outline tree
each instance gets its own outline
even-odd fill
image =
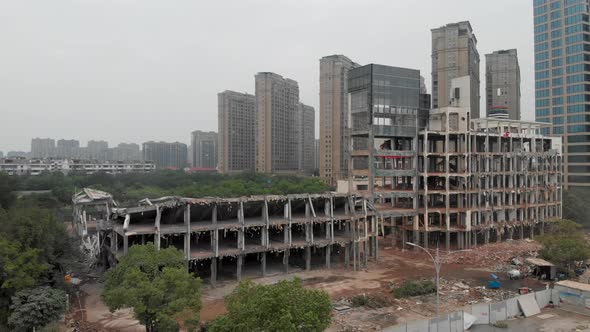
[[[40,328],[54,321],[58,320],[65,311],[67,307],[67,302],[66,293],[61,290],[48,287],[38,287],[34,288],[25,289],[16,293],[12,298],[12,303],[10,307],[11,313],[8,319],[9,326],[15,331],[31,331],[35,328]]]
[[[0,172],[0,208],[8,209],[13,204],[16,199],[16,197],[13,192],[17,187],[17,182],[15,178],[3,172]]]
[[[575,262],[585,260],[590,257],[590,246],[587,241],[584,234],[581,230],[582,226],[574,221],[564,219],[556,222],[552,227],[552,232],[538,238],[543,246],[540,252],[541,257],[548,260],[561,267],[569,270],[573,268]]]
[[[181,251],[174,248],[169,248],[158,251],[152,243],[145,245],[135,245],[130,248],[128,255],[122,258],[116,267],[107,273],[105,289],[101,296],[111,311],[128,307],[133,308],[135,317],[146,326],[147,332],[178,331],[178,325],[175,319],[179,318],[179,314],[188,308],[197,317],[201,307],[201,280],[193,276],[187,271],[186,262]]]
[[[304,288],[300,279],[296,278],[292,281],[281,281],[277,284],[271,285],[258,285],[249,280],[241,282],[235,290],[227,298],[228,313],[211,322],[209,330],[213,332],[244,331],[323,331],[329,326],[331,319],[331,304],[329,296],[324,291]]]
[[[30,248],[22,249],[19,244],[7,240],[0,235],[0,288],[5,289],[19,290],[24,288],[33,286],[37,284],[39,278],[48,268],[47,264],[41,263],[39,259],[39,250]]]

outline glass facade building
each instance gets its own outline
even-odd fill
[[[563,136],[565,160],[564,173],[566,186],[590,186],[590,47],[589,0],[533,0],[534,8],[535,77],[535,115],[536,121],[548,123],[547,127],[542,129],[542,134]]]

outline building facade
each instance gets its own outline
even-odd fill
[[[514,120],[521,120],[520,100],[521,96],[520,83],[520,70],[516,48],[508,50],[501,50],[485,55],[486,61],[486,109],[488,117],[495,114],[503,113],[498,111],[489,113],[494,110],[508,109],[508,118]]]
[[[31,159],[18,157],[16,158],[4,158],[0,159],[0,172],[5,172],[10,175],[38,175],[44,172],[61,172],[65,174],[72,172],[87,174],[92,174],[101,172],[111,174],[117,174],[134,172],[143,173],[154,171],[156,166],[150,162],[127,162],[86,160],[76,159]]]
[[[90,140],[87,144],[86,154],[88,159],[100,160],[104,160],[107,159],[108,149],[109,149],[108,144],[108,142],[104,141],[100,141]]]
[[[61,158],[78,158],[80,154],[80,144],[78,140],[70,139],[71,140],[61,139],[57,141],[57,143],[54,157]]]
[[[360,66],[343,55],[332,55],[320,58],[320,75],[319,144],[319,174],[322,179],[328,183],[333,184],[338,180],[345,179],[348,175],[347,170],[348,166],[347,143],[346,129],[348,125],[348,72],[352,69]]]
[[[184,169],[187,165],[187,144],[176,142],[172,143],[164,142],[155,142],[151,141],[149,142],[143,143],[143,159],[146,161],[153,162],[158,169],[166,168],[177,169]]]
[[[215,132],[205,132],[197,130],[191,133],[191,166],[199,168],[217,169],[218,163],[218,134]]]
[[[31,141],[31,157],[36,158],[50,158],[54,156],[56,147],[54,139],[46,138],[33,138]]]
[[[254,171],[255,167],[256,141],[256,119],[257,115],[256,98],[254,95],[226,90],[218,94],[218,169],[220,173],[227,173],[249,171]]]
[[[450,101],[449,91],[452,79],[465,76],[469,76],[471,81],[471,91],[473,92],[470,103],[471,111],[471,117],[475,119],[480,117],[480,78],[479,67],[480,61],[477,49],[477,40],[473,31],[471,25],[468,21],[456,22],[431,30],[432,36],[432,108],[438,108],[448,106]]]
[[[143,159],[140,147],[137,143],[120,143],[116,147],[108,149],[108,160],[119,161],[139,161]]]
[[[589,4],[587,0],[533,0],[534,7],[535,79],[535,115],[537,121],[547,123],[542,133],[563,137],[565,163],[564,173],[566,186],[590,186],[590,64],[589,23]]]
[[[314,168],[314,158],[315,136],[315,111],[313,107],[300,103],[299,104],[295,122],[296,132],[297,152],[298,170],[307,174],[313,174]]]
[[[257,111],[256,154],[256,171],[266,173],[289,173],[298,171],[296,126],[294,126],[299,105],[299,88],[297,82],[274,73],[262,72],[255,75]]]

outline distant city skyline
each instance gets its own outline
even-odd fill
[[[518,48],[522,79],[522,113],[525,120],[534,120],[534,86],[532,1],[516,1],[476,2],[467,0],[406,2],[370,1],[361,6],[355,1],[301,1],[279,4],[269,0],[244,3],[196,3],[182,1],[171,7],[155,0],[110,2],[57,0],[32,4],[14,1],[0,3],[0,29],[13,33],[0,35],[3,50],[0,59],[0,109],[2,116],[0,135],[0,152],[29,150],[31,137],[74,138],[82,142],[94,139],[104,139],[113,147],[121,142],[143,143],[150,140],[189,143],[191,131],[217,131],[217,92],[228,90],[254,94],[253,78],[257,72],[271,71],[296,80],[300,88],[300,101],[316,109],[316,135],[319,135],[319,58],[333,54],[343,54],[362,64],[380,63],[421,70],[431,93],[431,29],[453,22],[469,20],[477,36],[480,56],[499,49]],[[271,43],[264,43],[265,47],[252,47],[251,38],[264,35]],[[223,12],[227,19],[220,23],[213,13]],[[485,61],[480,62],[481,78],[485,73]],[[35,26],[44,26],[43,34],[39,34]],[[484,96],[485,83],[480,85],[480,94]],[[485,97],[479,103],[484,111]],[[500,15],[504,24],[496,24]],[[366,31],[384,31],[367,35]],[[292,15],[281,15],[287,9]]]

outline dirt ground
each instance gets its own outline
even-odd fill
[[[253,279],[257,283],[272,284],[284,279],[301,278],[305,286],[324,290],[330,295],[335,306],[348,304],[348,308],[342,311],[334,310],[332,324],[328,331],[374,331],[400,322],[435,316],[435,294],[404,300],[394,300],[390,290],[408,280],[434,279],[434,269],[430,259],[424,252],[380,246],[379,262],[369,262],[369,268],[359,271],[336,266],[331,269],[316,268],[308,272],[302,271],[286,274],[281,274]],[[481,288],[490,280],[490,273],[498,271],[498,263],[486,266],[477,260],[483,256],[476,249],[472,252],[461,253],[462,257],[443,265],[441,272],[441,301],[440,312],[451,311],[475,301],[487,302],[509,296],[509,292],[523,286],[539,289],[545,287],[539,281],[529,279],[512,281],[502,279],[503,289],[497,292]],[[146,330],[132,317],[131,311],[122,310],[111,314],[100,299],[101,283],[90,283],[82,286],[83,294],[80,301],[82,310],[78,309],[76,314],[70,318],[70,325],[77,320],[79,324],[89,324],[88,328],[79,331],[112,331],[133,332]],[[210,321],[226,312],[224,299],[236,286],[235,282],[228,281],[219,284],[215,289],[207,285],[203,289],[203,307],[200,314],[202,322]],[[378,297],[385,299],[386,305],[378,308],[354,307],[350,306],[350,298],[361,294]],[[485,247],[485,253],[502,252],[506,250],[506,244],[500,242],[497,249],[491,244]],[[531,247],[531,242],[513,241],[510,247],[513,251],[521,245],[525,250]]]

